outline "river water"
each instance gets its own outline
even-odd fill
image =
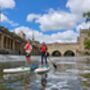
[[[90,90],[90,60],[88,56],[88,58],[86,57],[67,57],[63,58],[57,57],[50,57],[49,59],[53,61],[57,66],[57,67],[56,71],[52,64],[53,63],[49,62],[50,67],[50,71],[46,74],[40,75],[36,74],[33,72],[18,73],[12,74],[5,74],[1,73],[0,78],[0,90]],[[33,58],[36,60],[40,60],[40,57],[35,57],[37,58]]]

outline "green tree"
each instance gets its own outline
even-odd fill
[[[84,13],[83,16],[86,17],[90,17],[90,12],[86,12],[88,13]]]
[[[88,35],[89,37],[85,39],[84,44],[85,49],[86,49],[90,50],[90,31],[88,31]],[[83,14],[83,18],[84,16],[86,18],[86,22],[90,22],[90,12],[87,12]]]
[[[90,51],[90,31],[88,31],[88,35],[89,37],[84,40],[84,45],[85,49],[89,49]]]
[[[88,38],[84,41],[84,45],[85,49],[89,49],[90,51],[90,38]]]
[[[85,16],[86,20],[85,22],[90,22],[90,12],[86,12],[88,13],[84,13],[83,16],[84,18]]]

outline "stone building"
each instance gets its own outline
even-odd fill
[[[18,36],[19,36],[23,39],[27,38],[26,37],[26,35],[22,32],[24,31],[20,31],[18,34]]]
[[[9,32],[7,28],[1,26],[0,29],[0,54],[25,54],[24,47],[27,41],[25,37],[25,33],[24,35],[23,31],[20,31],[18,34],[18,35],[13,32]],[[40,54],[40,50],[39,49],[40,43],[39,42],[34,40],[34,37],[32,41],[31,39],[32,48],[33,46],[32,54],[35,55],[39,55]]]
[[[89,37],[88,32],[90,32],[90,29],[81,29],[80,32],[79,42],[79,46],[78,51],[82,54],[89,54],[90,52],[90,50],[86,49],[85,48],[84,43],[85,39],[87,39]]]
[[[49,55],[56,56],[78,56],[85,55],[85,54],[90,52],[90,50],[86,50],[84,47],[84,41],[87,37],[88,39],[88,31],[90,31],[90,29],[87,30],[85,29],[81,30],[80,31],[80,36],[77,40],[77,43],[57,43],[47,44],[48,50]],[[3,54],[25,54],[24,47],[26,43],[25,35],[22,31],[18,34],[20,35],[16,35],[14,32],[10,32],[6,29],[8,28],[0,27],[0,53]],[[33,48],[32,53],[32,55],[40,55],[40,43],[37,41],[35,41],[34,35],[33,33],[31,43]]]
[[[87,29],[81,29],[80,32],[80,37],[77,38],[77,42],[75,43],[56,43],[48,44],[48,51],[49,55],[54,56],[77,56],[88,55],[89,54],[90,56],[90,50],[85,49],[84,44],[85,38],[86,40],[89,36],[88,35],[88,31],[89,33],[90,29],[85,30]]]
[[[7,28],[1,26],[0,29],[0,53],[3,54],[21,54],[21,51],[23,55],[24,53],[23,45],[24,46],[26,42],[24,39],[23,39],[19,37],[19,36],[12,32],[9,32]]]

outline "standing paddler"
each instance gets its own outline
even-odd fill
[[[45,42],[43,42],[40,47],[41,57],[41,64],[43,67],[44,63],[47,67],[48,66],[47,57],[47,44],[46,46]]]
[[[26,57],[26,62],[29,64],[31,64],[31,56],[32,46],[29,39],[28,39],[26,44],[24,48],[25,49]]]

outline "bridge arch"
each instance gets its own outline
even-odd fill
[[[56,50],[52,52],[52,56],[61,56],[61,55],[60,51]]]
[[[64,54],[63,56],[75,56],[75,53],[71,50],[67,50]]]

